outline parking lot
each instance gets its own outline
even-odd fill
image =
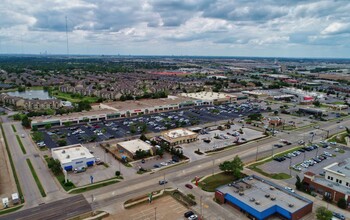
[[[145,132],[158,132],[178,127],[187,127],[216,121],[233,119],[261,111],[260,107],[258,103],[243,103],[241,104],[229,104],[214,106],[198,106],[190,109],[186,109],[150,115],[145,115],[132,118],[127,118],[115,120],[89,123],[82,125],[78,125],[67,127],[55,128],[39,131],[43,133],[44,142],[48,148],[52,148],[60,146],[80,143],[99,142],[109,139],[126,137],[133,135],[138,135]]]
[[[267,163],[260,165],[259,168],[269,173],[285,173],[289,175],[290,171],[293,178],[285,180],[287,182],[291,184],[295,184],[295,176],[298,175],[302,180],[304,172],[308,171],[312,172],[318,175],[323,175],[323,168],[335,162],[340,162],[345,159],[350,157],[350,151],[343,147],[338,145],[328,145],[328,147],[322,147],[322,144],[317,144],[318,148],[311,149],[307,150],[303,149],[299,150],[299,153],[294,153],[294,157],[291,152],[291,154],[285,154],[282,161],[273,160]],[[288,168],[291,167],[291,169]]]
[[[190,158],[191,161],[199,159],[206,156],[203,154],[201,155],[194,152],[199,149],[203,153],[207,151],[218,150],[225,147],[239,143],[244,143],[253,139],[258,139],[256,138],[264,137],[263,133],[259,131],[244,127],[242,129],[242,125],[238,124],[233,124],[229,129],[221,130],[215,130],[209,131],[204,134],[200,134],[198,137],[198,141],[192,143],[179,145],[182,147],[184,154],[185,155]],[[242,130],[242,133],[238,132]],[[209,139],[211,141],[208,143]]]
[[[138,170],[141,168],[145,169],[146,170],[150,170],[168,166],[174,164],[178,162],[173,161],[172,158],[171,154],[167,153],[169,152],[164,152],[163,156],[162,157],[156,156],[150,158],[146,158],[143,160],[139,160],[131,163],[134,168],[134,169]]]
[[[120,219],[141,220],[148,219],[171,220],[179,220],[184,219],[184,213],[189,210],[170,196],[164,196],[154,200],[151,204],[147,203],[141,204],[137,206],[122,211],[114,214],[108,215],[110,216],[105,219],[109,220]]]

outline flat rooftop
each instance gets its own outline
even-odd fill
[[[127,141],[116,143],[133,154],[135,154],[137,150],[140,150],[149,151],[152,147],[153,146],[139,139],[136,139],[134,140]]]
[[[217,190],[225,194],[228,194],[249,206],[262,213],[265,210],[277,205],[288,211],[292,213],[309,204],[313,202],[306,199],[295,193],[293,193],[273,183],[255,176],[251,177],[247,177],[236,182],[231,186],[226,185],[218,188]],[[240,196],[239,191],[241,191],[245,194],[241,195]],[[255,204],[258,200],[259,204]],[[291,208],[290,204],[294,205]],[[273,200],[270,198],[276,198]]]
[[[94,158],[94,154],[93,156],[85,146],[84,148],[81,144],[77,144],[75,145],[71,145],[57,148],[53,148],[51,151],[51,153],[55,155],[58,160],[62,163],[67,163],[72,161],[76,159],[85,158]]]
[[[177,105],[187,101],[193,101],[193,99],[179,96],[168,96],[168,98],[152,99],[131,100],[125,101],[118,101],[114,102],[102,103],[102,106],[105,105],[115,109],[118,111],[122,111],[133,110],[150,108],[163,106],[172,105]]]
[[[218,99],[232,98],[236,98],[236,96],[234,95],[229,94],[225,93],[209,92],[207,92],[203,91],[205,92],[189,93],[181,93],[181,96],[195,99],[204,100],[210,100],[210,101]]]
[[[67,114],[62,115],[48,116],[43,116],[31,117],[32,121],[36,121],[53,120],[60,120],[85,117],[95,116],[108,114],[115,113],[115,111],[108,109],[101,109],[99,110],[94,110],[82,112],[75,112]]]
[[[187,129],[181,128],[176,128],[178,129],[174,129],[166,131],[163,133],[161,134],[167,138],[172,139],[181,138],[179,137],[184,137],[192,135],[195,135],[196,133]]]
[[[324,167],[324,170],[328,171],[329,170],[338,173],[338,175],[341,175],[345,177],[350,177],[350,159],[345,159],[345,160],[341,162],[337,162],[329,165],[329,166]]]
[[[336,191],[341,192],[345,194],[350,195],[350,189],[347,187],[336,183],[326,179],[322,177],[315,177],[313,182],[315,182],[326,187],[333,189]]]

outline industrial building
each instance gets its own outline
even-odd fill
[[[344,198],[347,202],[347,208],[349,208],[350,200],[350,159],[346,159],[345,161],[341,162],[336,162],[325,167],[324,168],[325,173],[324,177],[315,174],[311,172],[306,172],[304,175],[303,182],[305,186],[308,190],[316,192],[327,198],[331,201],[337,202],[340,198]]]
[[[84,167],[93,166],[95,162],[95,158],[86,147],[84,147],[80,144],[75,144],[77,145],[73,145],[55,148],[51,149],[52,158],[54,159],[58,159],[60,161],[62,169],[66,170],[67,171],[71,171],[75,169],[80,167]]]
[[[313,202],[291,191],[258,176],[253,175],[234,182],[231,184],[217,188],[215,195],[216,200],[222,204],[226,203],[246,214],[248,216],[254,219],[263,220],[273,216],[281,216],[284,218],[294,220],[300,219],[312,211]]]
[[[151,153],[150,154],[150,155],[154,155],[155,153],[155,149],[152,145],[145,142],[139,139],[135,139],[135,140],[126,141],[117,143],[117,148],[120,153],[132,159],[135,157],[137,151],[140,150]]]
[[[175,146],[175,145],[193,142],[197,140],[198,140],[198,134],[194,132],[184,128],[176,128],[178,129],[174,129],[162,132],[161,134],[161,138],[165,141],[171,146]]]

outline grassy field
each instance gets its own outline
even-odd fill
[[[209,192],[215,192],[215,189],[220,186],[233,182],[236,178],[231,174],[221,173],[219,173],[209,177],[198,183],[200,188],[201,186],[202,190]]]
[[[17,206],[5,209],[0,211],[0,215],[6,214],[17,211],[18,210],[22,208],[23,206],[24,205],[19,205]]]
[[[91,190],[106,186],[117,183],[120,181],[116,179],[114,180],[112,180],[108,182],[96,183],[98,184],[91,185],[84,187],[75,189],[70,192],[71,193],[75,194],[80,193],[81,193]]]
[[[269,158],[265,160],[259,161],[248,166],[248,168],[252,170],[270,178],[281,180],[284,179],[288,179],[292,177],[288,174],[284,173],[268,173],[257,167],[265,163],[272,161],[274,159],[271,157]],[[286,154],[293,152],[302,148],[303,147],[296,147],[288,150],[274,155],[274,157],[280,157]]]
[[[23,153],[24,154],[26,154],[26,151],[22,142],[19,136],[17,135],[16,134],[16,138],[18,142]]]
[[[14,132],[18,132],[17,131],[14,125],[12,124],[11,126]]]
[[[17,189],[19,196],[20,199],[21,197],[21,203],[24,203],[23,193],[21,188],[17,174],[12,157],[10,151],[10,149],[8,145],[7,138],[6,138],[2,123],[0,123],[1,131],[2,129],[2,134],[4,139],[5,145],[7,152],[11,167],[15,181]]]
[[[93,103],[97,102],[98,98],[99,97],[95,97],[85,96],[81,98],[77,97],[73,97],[75,96],[73,94],[60,92],[56,90],[51,92],[52,96],[53,96],[59,99],[63,99],[69,101],[73,103],[76,103],[82,101],[87,101],[91,103]]]
[[[30,169],[34,179],[42,196],[42,197],[46,197],[46,194],[44,189],[40,181],[39,177],[38,177],[36,172],[30,160],[30,159],[27,158],[26,160],[28,165]]]

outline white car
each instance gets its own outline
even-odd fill
[[[195,215],[191,215],[189,218],[188,216],[188,220],[197,220],[198,218],[198,216],[194,214]]]
[[[285,189],[293,193],[295,192],[292,188],[288,187],[285,187]]]

